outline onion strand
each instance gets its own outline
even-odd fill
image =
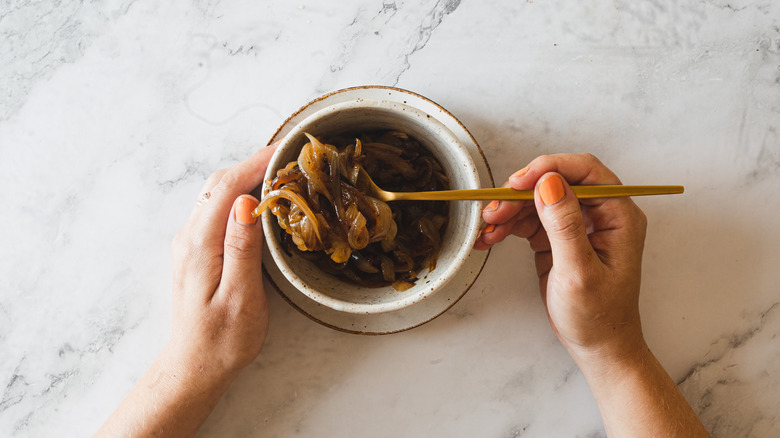
[[[324,271],[367,287],[393,286],[398,292],[414,287],[419,272],[425,269],[433,270],[442,243],[441,239],[448,222],[448,204],[441,201],[412,201],[388,204],[368,195],[368,187],[360,187],[358,175],[363,167],[381,187],[395,191],[422,190],[445,190],[449,188],[449,181],[435,158],[413,138],[399,131],[387,131],[356,136],[334,137],[325,143],[309,133],[304,133],[308,140],[303,146],[297,158],[278,171],[275,178],[264,182],[262,203],[252,213],[256,217],[269,208],[281,228],[286,250],[316,264]]]

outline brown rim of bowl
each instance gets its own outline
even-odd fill
[[[310,101],[291,114],[276,130],[272,135],[267,145],[272,144],[283,128],[295,117],[311,105],[337,94],[358,89],[385,89],[409,94],[429,102],[448,115],[458,124],[462,127],[476,147],[487,168],[490,184],[495,187],[492,171],[481,147],[474,137],[461,121],[450,112],[434,101],[417,93],[402,88],[378,85],[363,85],[335,90]],[[284,300],[292,307],[311,320],[334,330],[346,333],[369,336],[377,336],[398,333],[416,328],[436,319],[451,308],[464,297],[479,277],[489,257],[491,249],[487,249],[488,253],[473,279],[461,294],[445,308],[434,316],[420,323],[402,329],[383,332],[365,332],[338,327],[318,319],[306,312],[298,306],[284,294],[263,265],[262,269],[265,279],[274,286]]]

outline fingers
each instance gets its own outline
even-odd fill
[[[233,202],[239,195],[249,192],[262,183],[269,160],[275,149],[275,144],[261,149],[247,160],[228,169],[222,169],[215,172],[205,182],[201,193],[207,192],[211,195],[195,208],[189,220],[176,236],[173,243],[173,255],[176,268],[176,277],[178,282],[192,282],[204,287],[198,289],[213,291],[220,279],[222,272],[222,257],[224,249],[224,240]]]
[[[199,295],[199,300],[192,300],[192,302],[208,302],[220,280],[222,266],[221,249],[215,250],[212,243],[204,240],[201,235],[194,231],[191,223],[187,223],[175,236],[172,243],[172,253],[174,288],[174,293],[187,291]]]
[[[535,210],[532,203],[528,201],[500,201],[494,200],[487,204],[483,210],[482,217],[489,224],[502,224],[508,222],[525,210],[526,214]],[[510,187],[509,182],[505,182],[501,187]],[[515,175],[524,172],[524,169],[515,173]],[[533,188],[532,185],[529,189]]]
[[[536,255],[537,274],[543,284],[553,267],[569,273],[575,278],[586,279],[597,265],[606,265],[622,269],[640,266],[646,229],[646,217],[630,198],[577,199],[569,185],[621,184],[619,178],[592,154],[561,154],[538,157],[525,168],[512,175],[504,185],[519,190],[535,189],[534,203],[505,201],[489,203],[483,212],[483,218],[489,225],[478,237],[475,249],[488,249],[511,234],[526,238]]]
[[[204,215],[207,221],[218,217],[221,221],[227,217],[234,201],[239,195],[248,193],[262,184],[270,159],[276,147],[270,146],[261,149],[246,160],[235,165],[226,172],[212,190],[208,208]]]
[[[617,176],[592,154],[554,154],[537,157],[529,164],[526,171],[513,174],[508,181],[509,185],[517,189],[530,189],[528,181],[537,181],[543,175],[549,172],[556,172],[563,176],[569,183],[577,185],[610,184],[621,184]]]
[[[542,277],[548,274],[552,267],[552,253],[549,251],[541,251],[535,253],[535,264],[537,272],[537,276],[541,278]]]
[[[216,171],[209,176],[203,185],[202,190],[201,188],[201,193],[210,192],[217,184],[221,179],[230,169],[228,168],[224,168]]]
[[[473,249],[478,250],[487,250],[491,248],[492,246],[481,241],[479,236],[478,239],[473,246]]]
[[[612,198],[597,206],[585,207],[585,213],[593,224],[593,231],[589,236],[591,244],[599,254],[604,263],[613,267],[622,264],[628,266],[641,264],[634,262],[641,260],[646,232],[647,222],[646,216],[632,200],[627,198]]]
[[[268,164],[275,149],[273,145],[261,149],[246,160],[233,166],[224,173],[211,191],[211,196],[207,204],[200,207],[201,211],[197,215],[196,222],[193,227],[198,233],[202,233],[204,239],[212,243],[214,247],[221,248],[225,233],[225,227],[234,201],[238,196],[249,193],[262,184]]]
[[[487,204],[483,210],[482,215],[483,219],[489,224],[501,224],[505,223],[513,218],[530,205],[528,201],[500,201],[494,200]]]
[[[229,170],[229,168],[224,168],[216,171],[211,174],[204,183],[199,194],[200,197],[196,203],[196,208],[193,209],[190,216],[190,222],[196,221],[198,216],[202,213],[206,204],[210,198],[211,192],[221,179]],[[204,195],[208,198],[203,199]]]
[[[522,237],[526,237],[512,230],[516,222],[521,221],[530,215],[535,215],[535,208],[532,202],[526,201],[500,201],[494,200],[487,204],[483,210],[482,215],[484,221],[489,225],[480,232],[473,249],[482,250],[487,250],[493,245],[500,242],[509,234],[514,234]],[[501,187],[509,187],[508,181]],[[493,231],[498,227],[498,232]],[[515,174],[525,171],[521,170]]]
[[[620,184],[620,179],[594,156],[590,154],[557,154],[538,157],[527,166],[511,175],[503,187],[511,187],[517,190],[526,190],[533,189],[541,177],[548,172],[556,172],[563,176],[565,180],[575,184]],[[486,223],[497,225],[496,230],[491,233],[481,233],[475,246],[476,249],[486,249],[502,240],[509,234],[523,235],[523,231],[519,233],[501,227],[504,223],[514,227],[514,222],[520,221],[527,216],[536,213],[536,207],[534,203],[527,201],[493,201],[488,203],[483,211],[482,216]],[[543,249],[548,243],[545,235],[531,240],[531,244]],[[593,200],[581,200],[580,204],[596,206],[605,203],[603,198]],[[592,224],[588,219],[589,228]]]
[[[559,174],[551,172],[543,176],[536,185],[535,194],[535,203],[540,221],[545,230],[556,266],[566,271],[575,272],[581,270],[591,260],[595,257],[595,253],[589,241],[579,202],[564,179]]]
[[[533,188],[539,179],[548,172],[555,172],[561,175],[569,184],[576,185],[622,184],[618,177],[597,158],[591,154],[556,154],[537,157],[527,167],[528,171],[518,172],[511,176],[507,182],[508,186],[518,190],[524,190]],[[583,205],[600,205],[605,199],[580,200]]]
[[[263,236],[262,228],[256,217],[252,217],[252,212],[260,202],[251,195],[241,195],[234,201],[225,232],[223,265],[220,290],[229,293],[253,289],[258,285],[262,284],[261,267]]]
[[[613,240],[609,234],[632,232],[637,236],[631,241],[644,239],[643,215],[630,199],[594,199],[577,201],[572,193],[568,196],[575,201],[571,205],[571,214],[583,219],[582,234],[586,236],[590,233],[593,240],[592,249],[607,248]],[[521,190],[534,189],[545,174],[552,172],[558,173],[568,183],[582,185],[609,184],[620,184],[618,177],[594,156],[590,154],[558,154],[542,156],[535,159],[526,167],[514,173],[503,186]],[[474,246],[477,249],[487,249],[506,238],[511,233],[528,239],[532,249],[537,252],[550,250],[552,246],[544,227],[540,227],[534,232],[533,226],[539,224],[537,214],[539,193],[535,203],[527,201],[493,201],[486,206],[482,215],[485,222],[496,226],[488,232],[483,230]],[[641,240],[639,245],[629,246],[635,249],[641,246]],[[585,216],[580,212],[580,208],[585,209]],[[564,183],[567,192],[569,185]],[[586,243],[580,239],[579,244]]]
[[[527,166],[511,175],[503,187],[511,187],[517,190],[528,190],[533,189],[540,178],[548,172],[557,172],[572,184],[582,184],[586,185],[601,184],[620,184],[618,177],[594,156],[590,154],[556,154],[541,156],[535,159]],[[535,209],[534,204],[528,201],[492,201],[486,205],[482,215],[484,220],[489,224],[503,224],[511,221],[515,218],[519,219],[525,211],[526,215]],[[581,201],[587,205],[599,205],[605,201],[602,199]]]
[[[482,232],[479,237],[478,242],[486,245],[485,249],[504,240],[507,236],[512,235],[527,239],[536,234],[540,228],[540,223],[538,217],[534,214],[523,214],[523,215],[505,223],[497,225],[488,225]],[[482,246],[476,249],[483,249]]]

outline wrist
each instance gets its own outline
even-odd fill
[[[183,354],[182,351],[169,343],[162,351],[155,362],[156,369],[160,375],[161,383],[169,387],[174,391],[180,391],[189,392],[196,391],[203,394],[223,394],[239,373],[240,369],[228,367],[216,362],[206,360],[205,355],[197,354]]]
[[[567,350],[582,371],[586,376],[597,377],[621,373],[645,362],[652,354],[640,331],[638,334],[587,347],[577,346],[567,346]]]
[[[212,367],[195,366],[170,346],[166,346],[127,398],[98,433],[99,436],[124,436],[130,434],[134,436],[193,436],[227,390],[237,374],[224,372]]]

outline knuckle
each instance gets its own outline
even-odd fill
[[[636,207],[637,213],[637,225],[636,238],[640,248],[643,247],[643,243],[646,237],[648,222],[646,214],[638,207]]]
[[[223,176],[229,169],[219,169],[208,176],[204,184],[204,186],[206,189],[215,187],[219,182]]]
[[[198,233],[189,232],[181,235],[178,239],[175,244],[176,249],[175,254],[187,261],[197,260],[203,255],[207,254],[210,247],[209,243],[205,237]]]
[[[261,244],[258,240],[248,238],[250,236],[239,234],[225,236],[225,255],[238,260],[246,260],[256,258],[258,258],[260,254]]]
[[[214,252],[212,249],[210,252],[205,239],[196,236],[191,233],[180,233],[174,240],[172,251],[173,263],[185,272],[189,272],[193,269],[198,269],[197,267],[202,265],[207,262],[210,258],[209,254]]]
[[[585,233],[585,225],[583,220],[579,211],[571,210],[567,209],[552,217],[549,226],[551,231],[555,234],[558,239],[565,240],[571,240]]]
[[[210,242],[204,234],[200,233],[196,233],[190,238],[188,247],[192,253],[199,254],[205,251],[211,247]]]
[[[178,231],[174,236],[172,240],[171,246],[172,252],[174,256],[185,256],[189,252],[190,248],[190,233],[186,227]]]
[[[234,187],[238,184],[239,176],[233,171],[226,171],[221,177],[219,181],[218,186],[222,189],[229,189]]]
[[[646,214],[634,203],[630,202],[624,212],[624,226],[635,234],[644,235],[647,229],[648,221]]]
[[[550,246],[549,242],[545,239],[530,239],[529,242],[530,248],[533,252],[538,253],[550,250]]]
[[[585,152],[587,153],[584,153],[578,154],[583,160],[594,165],[602,165],[602,163],[594,154]]]
[[[532,166],[536,168],[546,169],[550,167],[552,163],[555,159],[553,155],[540,155],[528,164],[530,168]]]
[[[648,225],[648,219],[645,213],[638,207],[637,206],[637,211],[638,223],[640,227],[641,230],[646,230]]]

